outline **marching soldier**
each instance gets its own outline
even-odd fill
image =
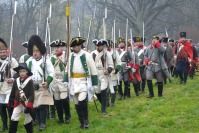
[[[158,87],[158,96],[161,97],[162,97],[163,87],[163,79],[162,70],[167,69],[166,63],[165,63],[163,55],[165,51],[165,48],[161,45],[159,41],[159,37],[155,36],[154,36],[152,40],[152,44],[147,47],[145,54],[146,73],[146,78],[149,91],[149,94],[147,98],[151,98],[154,97],[154,94],[152,80],[155,75],[157,81]]]
[[[22,42],[22,46],[25,48],[26,52],[25,54],[20,57],[19,62],[19,63],[23,63],[27,61],[30,57],[28,54],[28,49],[27,51],[28,46],[28,42],[24,42],[23,44]]]
[[[109,88],[107,92],[108,92],[107,95],[107,105],[109,105],[109,94],[111,97],[111,102],[110,106],[114,106],[115,102],[116,96],[117,87],[119,78],[118,75],[119,77],[118,73],[120,69],[121,65],[121,60],[120,62],[119,54],[113,47],[114,44],[113,43],[111,40],[108,40],[107,46],[107,50],[111,53],[114,65],[114,69],[111,74],[111,78],[113,87],[114,89],[114,93],[111,93],[110,88]]]
[[[13,77],[15,73],[12,69],[18,66],[17,60],[13,58],[9,59],[8,55],[11,54],[8,51],[6,42],[1,38],[0,39],[0,112],[3,126],[1,130],[2,131],[4,131],[8,129],[7,123],[7,113],[6,108],[8,111],[9,117],[10,119],[12,114],[13,108],[13,101],[10,102],[8,101],[13,83],[14,80]],[[7,107],[8,102],[9,102],[9,107]]]
[[[34,89],[33,82],[30,76],[32,76],[32,73],[28,68],[26,63],[20,63],[18,67],[14,68],[14,72],[15,70],[19,75],[21,77],[19,77],[14,81],[12,89],[10,96],[10,99],[14,100],[14,108],[13,113],[11,119],[9,130],[9,133],[16,133],[19,120],[22,113],[26,113],[25,114],[24,126],[27,132],[28,133],[33,133],[33,125],[31,115],[32,117],[32,113],[34,98]]]
[[[55,71],[55,78],[54,76],[52,83],[51,81],[50,88],[51,88],[55,90],[54,95],[55,107],[56,105],[57,112],[59,119],[58,124],[64,123],[63,115],[63,111],[64,111],[65,117],[65,123],[69,123],[70,121],[71,116],[70,112],[70,108],[68,92],[68,88],[65,86],[64,81],[66,75],[65,72],[65,63],[64,65],[65,59],[65,53],[63,50],[63,49],[66,45],[66,43],[65,42],[60,40],[55,40],[57,41],[53,41],[50,46],[54,48],[54,52],[51,57],[51,61],[54,67]]]
[[[163,37],[162,40],[162,42],[166,50],[165,49],[164,57],[166,64],[168,68],[168,69],[163,70],[164,76],[165,74],[164,80],[164,84],[166,84],[166,80],[168,80],[165,78],[169,78],[168,79],[170,83],[172,82],[170,72],[169,74],[169,69],[171,69],[171,68],[174,64],[174,56],[172,48],[168,43],[168,37]]]
[[[133,64],[132,52],[128,49],[126,51],[125,44],[125,40],[123,38],[119,37],[118,41],[119,45],[118,51],[120,59],[121,59],[121,68],[119,73],[120,77],[119,75],[120,79],[119,77],[120,82],[118,86],[119,99],[130,97],[130,96],[129,79],[132,80],[134,75],[130,74],[131,69],[130,63],[131,64]],[[124,82],[124,92],[123,94],[122,85],[122,79]],[[130,78],[129,78],[129,74],[130,76]]]
[[[98,88],[95,89],[95,92],[97,97],[101,104],[101,113],[103,114],[107,114],[106,109],[106,96],[107,88],[109,87],[113,87],[112,84],[112,82],[110,78],[110,75],[113,69],[113,61],[110,52],[108,52],[106,47],[107,43],[107,41],[102,39],[96,42],[95,41],[96,49],[95,51],[92,51],[93,58],[98,71],[98,77],[99,79]]]
[[[38,121],[39,130],[44,130],[46,127],[47,109],[47,105],[53,105],[54,103],[52,95],[49,93],[48,88],[49,84],[52,82],[54,75],[54,69],[52,64],[50,60],[46,58],[45,59],[46,49],[43,42],[39,36],[38,35],[34,35],[29,39],[28,46],[28,53],[31,57],[26,61],[27,65],[33,74],[32,77],[31,75],[34,84],[35,90],[35,95],[34,106],[36,109],[36,114]]]
[[[73,53],[70,54],[69,59],[67,71],[68,75],[68,79],[66,81],[68,82],[69,80],[70,95],[72,95],[74,99],[75,105],[76,110],[79,118],[80,124],[80,128],[89,128],[88,111],[88,96],[87,98],[88,92],[88,88],[93,87],[91,86],[96,86],[98,85],[98,81],[97,70],[91,54],[85,51],[81,48],[86,39],[81,37],[76,37],[71,40],[70,45],[73,49]]]

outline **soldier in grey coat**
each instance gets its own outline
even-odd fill
[[[162,70],[168,69],[167,68],[166,63],[165,63],[163,55],[165,51],[165,49],[159,42],[159,37],[155,36],[154,35],[152,42],[152,44],[147,47],[145,54],[146,73],[146,78],[149,91],[149,96],[146,98],[150,98],[154,97],[153,87],[152,80],[155,75],[158,85],[158,96],[161,97],[162,97],[163,85],[163,79]]]
[[[120,84],[118,86],[119,99],[122,99],[123,96],[125,98],[130,97],[130,89],[128,88],[129,84],[129,74],[131,73],[129,73],[131,69],[130,62],[132,65],[133,61],[132,63],[133,60],[131,51],[128,48],[127,51],[125,45],[125,41],[124,39],[120,37],[118,40],[119,46],[118,52],[121,60],[121,68],[119,74],[120,79],[118,80],[120,80]],[[124,82],[124,92],[123,94],[122,87],[122,79]]]

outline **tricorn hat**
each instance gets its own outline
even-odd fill
[[[162,37],[162,42],[167,43],[168,41],[168,37]]]
[[[141,42],[141,40],[140,36],[135,36],[137,37],[133,37],[134,43],[137,42]]]
[[[114,45],[113,41],[111,40],[107,40],[107,47],[110,47]]]
[[[186,38],[186,32],[180,32],[180,38]]]
[[[100,39],[96,44],[96,46],[101,46],[106,45],[106,47],[108,43],[107,40],[103,39]]]
[[[29,72],[27,74],[28,76],[32,76],[33,74],[28,68],[26,63],[19,63],[18,67],[12,69],[15,71],[18,73],[19,73],[19,70],[24,69],[25,69]]]
[[[153,40],[154,39],[160,40],[160,37],[156,36],[153,36]]]
[[[29,39],[28,44],[28,53],[31,57],[33,54],[33,50],[39,50],[43,56],[46,52],[46,49],[45,45],[41,39],[38,35],[34,35]]]
[[[94,42],[92,43],[96,45],[98,42],[97,38],[96,40],[95,38],[92,42]]]
[[[66,46],[66,42],[61,40],[57,40],[52,42],[51,41],[50,47],[62,47]]]
[[[75,37],[74,39],[73,37],[70,43],[70,47],[79,46],[83,44],[86,40],[85,38],[81,37]]]
[[[5,41],[1,38],[0,39],[0,50],[4,50],[7,49],[7,45]]]
[[[28,42],[24,42],[23,44],[22,42],[22,46],[26,48],[28,48]]]
[[[174,39],[169,39],[169,42],[174,42]]]
[[[144,42],[145,44],[146,38],[144,38],[144,40],[142,36],[141,38],[141,42]]]

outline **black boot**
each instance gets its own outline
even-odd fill
[[[0,104],[0,112],[3,126],[1,130],[0,131],[1,132],[3,132],[8,129],[7,122],[8,117],[7,114],[6,108],[6,104]]]
[[[43,130],[46,129],[46,125],[47,111],[47,106],[45,105],[40,105],[39,108],[40,115],[40,119],[39,130]]]
[[[147,98],[151,98],[154,97],[153,87],[152,80],[147,80],[148,90],[149,88],[149,94]]]
[[[57,112],[59,120],[57,123],[57,124],[61,124],[64,123],[63,116],[63,110],[61,100],[54,100]]]
[[[123,96],[122,84],[122,81],[120,81],[120,84],[118,86],[119,100],[121,100]]]
[[[87,128],[85,129],[89,128],[89,124],[88,115],[88,103],[87,98],[84,100],[79,102],[81,109],[83,113],[83,118],[84,128]]]
[[[182,84],[183,80],[183,76],[181,72],[178,73],[178,74],[180,78],[180,84]]]
[[[162,97],[163,87],[163,83],[162,82],[158,82],[158,96],[161,97]]]
[[[78,116],[80,123],[80,128],[84,128],[83,114],[81,111],[81,107],[80,107],[79,103],[75,105],[75,106]]]
[[[31,122],[23,126],[25,127],[27,133],[33,133],[33,125],[32,120]]]
[[[109,106],[110,106],[109,100],[110,98],[110,90],[108,88],[106,95],[106,100],[107,98],[106,103],[107,108]]]
[[[124,83],[124,99],[126,99],[130,94],[130,89],[128,81],[127,81],[125,82]]]
[[[55,111],[55,106],[54,105],[50,105],[50,119],[55,119],[56,118]]]
[[[134,84],[133,87],[134,85],[134,89],[136,96],[140,96],[139,95],[138,87],[139,89],[139,84]]]
[[[101,113],[103,114],[107,114],[106,109],[106,90],[107,89],[101,91]]]
[[[142,79],[142,93],[145,93],[145,89],[146,81],[145,79]]]
[[[63,111],[64,109],[65,119],[65,123],[68,124],[69,124],[71,119],[70,106],[69,98],[65,98],[67,99],[63,99],[61,100]]]
[[[186,84],[188,75],[187,73],[184,73],[184,79],[183,84]]]
[[[114,106],[115,101],[116,97],[117,86],[114,86],[114,92],[116,93],[112,94],[111,95],[111,106]]]
[[[13,121],[11,120],[10,122],[9,133],[16,133],[17,131],[18,121]]]
[[[101,93],[97,94],[96,93],[97,98],[101,104],[102,101],[101,100]]]

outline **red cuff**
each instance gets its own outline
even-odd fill
[[[32,109],[33,107],[33,103],[32,102],[28,102],[26,106],[27,107]]]
[[[139,64],[135,64],[134,67],[135,70],[136,68],[136,71],[139,70],[140,65]]]
[[[147,58],[145,60],[145,64],[148,65],[148,64],[150,60],[151,59]]]
[[[14,108],[19,105],[20,102],[15,100],[14,101]]]
[[[157,48],[161,47],[161,45],[158,41],[155,45],[155,48]]]
[[[132,67],[134,66],[132,62],[129,62],[128,65]]]

